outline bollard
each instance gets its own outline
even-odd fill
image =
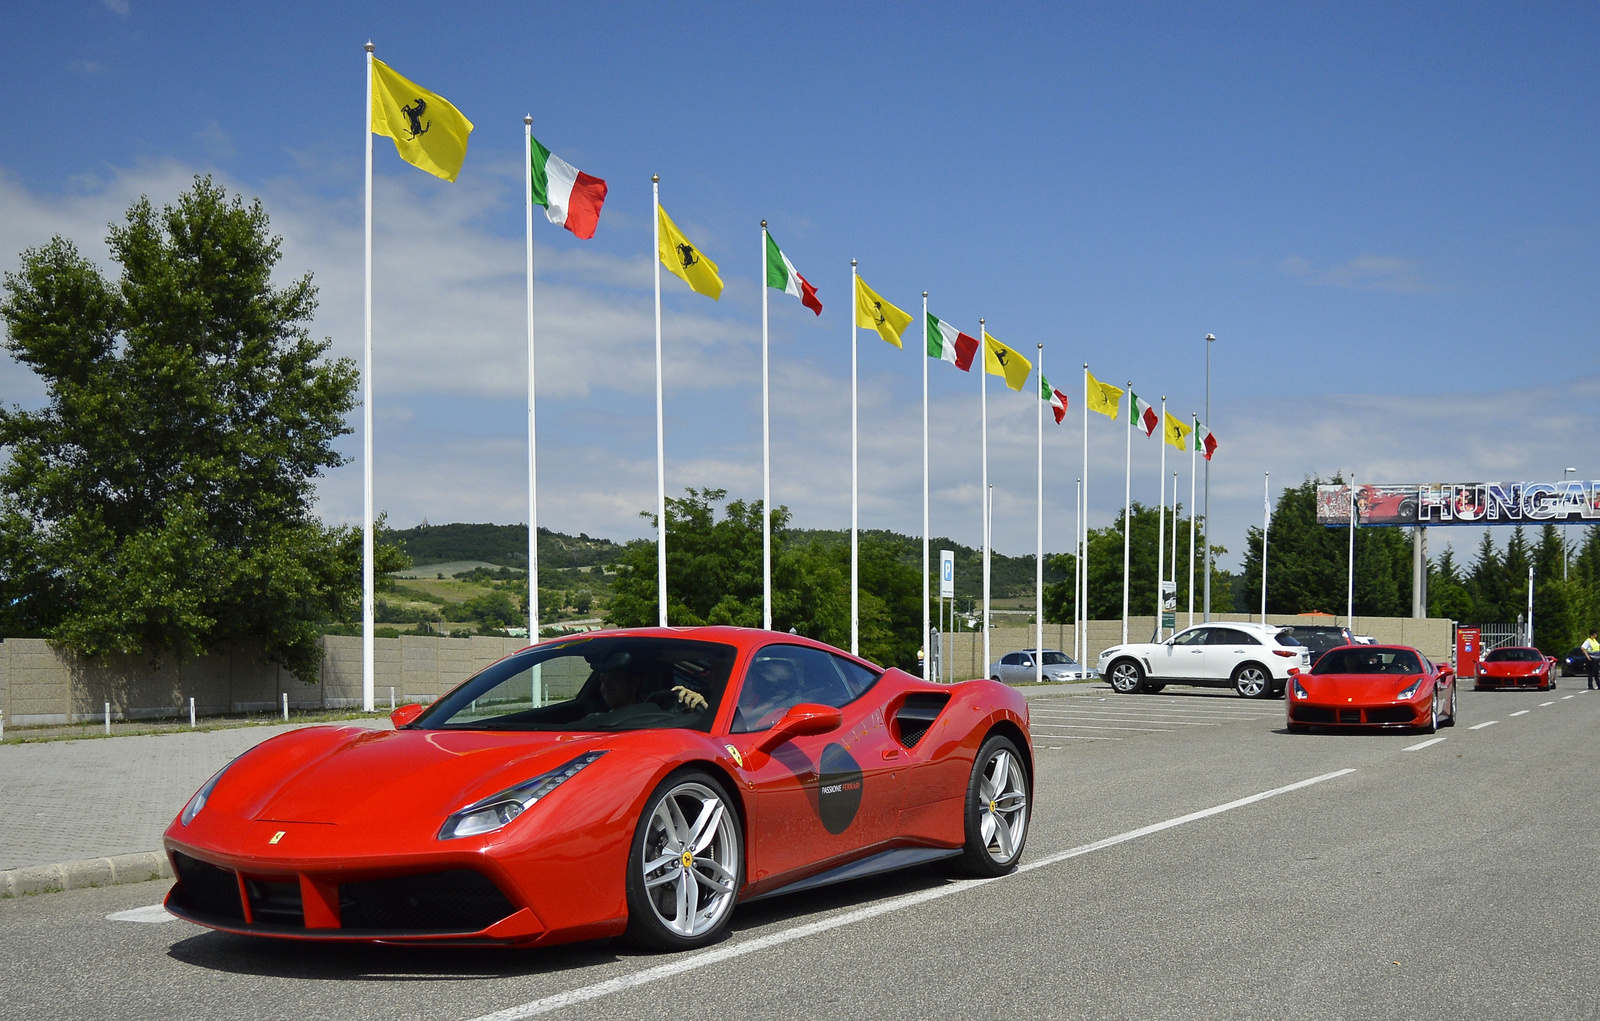
[[[285,691],[282,695],[282,715],[284,720],[287,721],[289,717],[289,711],[287,694]]]
[[[191,729],[196,728],[196,707],[195,700],[192,696],[189,700],[189,717]]]
[[[110,706],[109,702],[104,702],[104,731],[107,736],[111,733],[111,727]]]
[[[390,712],[393,713],[395,709],[395,686],[389,686],[389,692]]]

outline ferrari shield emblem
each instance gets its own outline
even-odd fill
[[[286,831],[277,831],[269,840],[269,844],[273,845],[277,845],[286,834]]]

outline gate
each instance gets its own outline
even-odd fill
[[[1499,623],[1501,624],[1478,624],[1480,636],[1482,654],[1498,648],[1523,645],[1525,636],[1523,628],[1519,625]]]

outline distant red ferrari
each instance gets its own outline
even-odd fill
[[[1511,688],[1532,688],[1540,690],[1550,690],[1556,687],[1553,669],[1556,659],[1544,656],[1536,647],[1503,647],[1491,651],[1480,660],[1478,673],[1474,685],[1475,690]]]
[[[936,686],[795,636],[741,628],[624,630],[550,641],[510,655],[429,705],[396,709],[393,732],[338,725],[305,728],[268,740],[227,765],[196,793],[164,835],[177,880],[165,902],[174,914],[217,930],[293,939],[538,945],[623,935],[648,948],[675,950],[703,946],[721,933],[737,903],[941,859],[969,874],[994,877],[1009,870],[1022,854],[1030,817],[1033,762],[1026,701],[1012,689],[986,680]]]
[[[1442,726],[1454,726],[1457,718],[1455,676],[1449,666],[1433,663],[1413,647],[1365,645],[1336,648],[1324,653],[1310,672],[1293,675],[1287,693],[1287,726],[1293,732],[1316,726],[1336,727],[1419,728],[1430,733]]]

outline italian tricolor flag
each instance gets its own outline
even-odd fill
[[[1209,461],[1218,444],[1214,434],[1196,418],[1194,432],[1194,449],[1202,454],[1205,459]]]
[[[593,237],[607,192],[606,182],[578,170],[551,152],[530,135],[530,166],[533,203],[546,208],[549,221],[564,227],[581,239],[589,239]]]
[[[1130,422],[1144,430],[1149,437],[1160,424],[1155,410],[1135,393],[1129,392],[1132,399],[1130,406]]]
[[[938,358],[951,363],[963,371],[969,371],[979,346],[978,341],[973,337],[961,332],[953,326],[928,313],[926,323],[927,353],[929,357]]]
[[[795,270],[794,266],[782,252],[770,233],[766,233],[766,265],[767,286],[798,298],[804,306],[820,316],[823,307],[817,296],[816,288]]]
[[[1059,424],[1063,422],[1067,409],[1067,399],[1066,395],[1052,387],[1040,371],[1040,399],[1050,403],[1055,420]]]

